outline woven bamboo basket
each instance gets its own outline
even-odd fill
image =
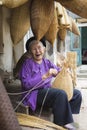
[[[73,85],[71,76],[69,72],[68,72],[66,67],[63,67],[63,69],[61,71],[56,77],[52,85],[54,87],[65,91],[68,97],[68,101],[69,100],[72,98],[73,94]]]
[[[55,38],[56,40],[57,33],[59,29],[59,27],[57,17],[56,9],[55,7],[55,12],[54,17],[52,23],[51,23],[49,28],[46,34],[45,33],[45,38],[53,45]]]
[[[39,40],[46,34],[46,33],[53,19],[54,15],[53,16],[54,13],[54,9],[55,5],[54,7],[54,1],[53,0],[49,2],[49,0],[46,0],[44,3],[44,0],[33,0],[31,5],[30,18],[31,27],[34,34],[38,41]]]
[[[71,25],[72,29],[69,30],[72,31],[74,34],[79,35],[80,35],[80,32],[78,27],[76,23],[73,19],[73,18],[70,17]]]
[[[28,1],[29,0],[2,0],[2,4],[9,8],[13,8],[18,7],[22,5]]]
[[[65,28],[63,29],[59,29],[58,35],[61,40],[64,41],[67,34],[67,29]]]
[[[54,0],[61,3],[64,7],[78,15],[82,17],[87,18],[87,12],[86,14],[87,8],[87,0],[78,0],[80,1],[76,0]]]
[[[22,39],[29,29],[30,27],[29,11],[29,2],[27,2],[27,3],[17,8],[12,9],[11,21],[10,26],[11,37],[14,44],[17,44],[21,39],[22,41]]]
[[[25,114],[18,113],[16,114],[20,125],[23,126],[27,126],[27,128],[30,127],[32,127],[32,130],[34,128],[35,130],[35,128],[49,130],[56,130],[54,129],[59,130],[66,130],[64,128],[53,123],[39,118],[34,116],[27,115]]]

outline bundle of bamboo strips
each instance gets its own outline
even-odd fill
[[[76,85],[77,73],[76,75],[77,65],[77,53],[75,52],[67,52],[67,56],[68,66],[71,70],[73,82],[74,86]]]
[[[53,123],[39,118],[34,116],[26,115],[27,114],[16,113],[18,120],[20,125],[34,128],[41,128],[47,130],[56,130],[54,129],[59,130],[66,130],[64,128]]]

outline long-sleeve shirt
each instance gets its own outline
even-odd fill
[[[31,57],[30,59],[28,59],[24,62],[19,74],[19,77],[21,81],[22,85],[22,87],[23,91],[28,90],[32,90],[30,89],[34,88],[32,89],[37,88],[30,93],[29,94],[25,99],[23,103],[26,105],[29,105],[33,111],[36,109],[36,105],[37,99],[38,89],[43,88],[47,88],[51,87],[51,81],[53,76],[52,76],[45,80],[42,80],[42,76],[47,73],[50,68],[52,68],[56,69],[59,73],[61,69],[52,63],[48,60],[47,59],[43,59],[41,64],[36,63]],[[23,96],[25,96],[24,94]]]

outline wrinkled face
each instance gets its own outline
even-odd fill
[[[34,40],[31,44],[30,47],[30,51],[33,58],[36,62],[38,62],[42,61],[43,55],[44,57],[45,48],[41,42],[39,41]]]

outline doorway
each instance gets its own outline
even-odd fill
[[[81,42],[82,48],[80,49],[82,49],[81,53],[82,51],[82,64],[87,64],[87,27],[82,27],[81,29],[81,33],[82,37]]]

